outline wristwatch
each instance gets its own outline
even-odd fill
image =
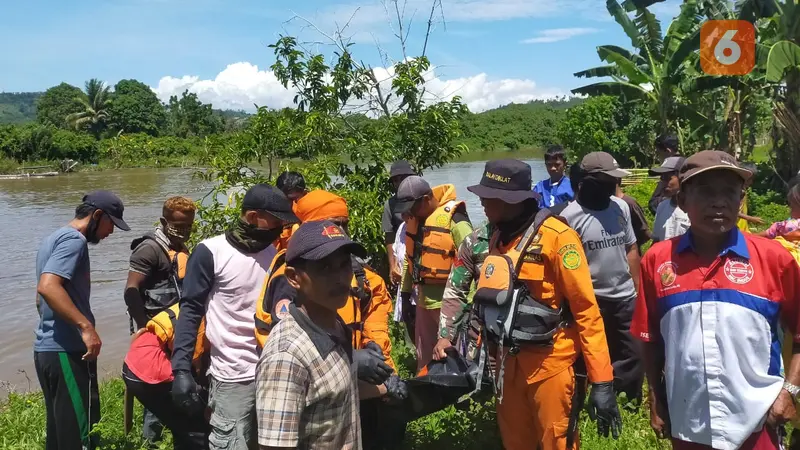
[[[793,398],[797,399],[798,395],[799,393],[800,395],[800,386],[795,385],[790,383],[787,381],[785,381],[782,387],[785,390],[791,394]]]

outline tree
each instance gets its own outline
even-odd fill
[[[557,133],[559,140],[569,152],[570,161],[578,161],[588,153],[595,151],[603,151],[611,154],[625,167],[643,166],[648,167],[654,160],[654,151],[651,144],[655,138],[654,130],[656,123],[650,118],[651,114],[645,110],[647,104],[623,104],[617,97],[607,96],[597,96],[589,99],[583,103],[568,110],[558,127]]]
[[[69,129],[70,127],[66,119],[69,115],[83,110],[82,103],[77,99],[82,95],[82,91],[77,87],[62,82],[61,84],[50,88],[37,100],[37,119],[40,124],[45,125],[51,125],[63,129]]]
[[[128,133],[145,133],[155,137],[166,129],[167,117],[164,107],[154,92],[145,84],[137,80],[129,79],[118,82],[115,87],[111,103],[108,109],[109,119],[109,125],[113,130]]]
[[[108,112],[111,102],[111,98],[110,88],[103,82],[97,79],[92,79],[86,82],[85,87],[86,93],[82,92],[78,97],[83,109],[79,112],[74,113],[67,116],[66,120],[75,130],[88,129],[97,139],[106,128],[109,115]]]
[[[637,6],[629,0],[625,0],[624,5],[627,10],[615,0],[607,0],[607,9],[631,40],[634,50],[630,51],[613,45],[604,45],[596,48],[600,59],[609,64],[574,73],[578,77],[611,77],[612,81],[595,83],[572,90],[573,94],[598,95],[614,95],[625,101],[638,101],[647,103],[658,123],[658,132],[666,132],[681,128],[680,118],[686,118],[706,125],[708,119],[680,102],[678,86],[688,75],[687,71],[698,58],[696,51],[699,47],[699,32],[702,19],[700,0],[685,0],[680,13],[671,24],[665,37],[662,37],[661,25],[655,15],[646,8]],[[628,11],[635,11],[636,15],[632,20]]]
[[[182,93],[180,99],[176,96],[171,96],[169,100],[168,110],[168,115],[171,132],[175,135],[180,137],[197,136],[206,136],[220,132],[224,129],[221,118],[213,113],[212,104],[204,104],[200,101],[195,93],[191,93],[187,90]]]

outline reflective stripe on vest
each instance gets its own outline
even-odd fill
[[[440,206],[430,215],[426,219],[420,230],[418,219],[413,219],[407,222],[406,237],[406,253],[411,266],[412,281],[417,284],[445,284],[449,276],[456,253],[456,247],[451,234],[451,226],[454,215],[458,208],[463,207],[464,202],[452,200]]]

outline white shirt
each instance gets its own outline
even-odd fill
[[[690,221],[688,216],[681,208],[676,205],[672,205],[670,199],[665,199],[660,202],[657,208],[654,222],[652,235],[654,242],[663,241],[682,235],[690,228]]]
[[[227,241],[224,234],[202,241],[213,255],[215,280],[207,301],[206,324],[206,337],[211,345],[209,374],[219,381],[236,382],[251,381],[255,379],[255,368],[258,360],[257,345],[254,330],[254,319],[256,304],[260,297],[268,269],[276,250],[271,246],[255,254],[245,254],[232,247]]]

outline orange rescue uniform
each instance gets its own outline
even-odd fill
[[[534,449],[540,442],[540,450],[565,450],[572,397],[575,387],[575,379],[572,367],[580,353],[584,358],[589,380],[594,383],[613,381],[613,373],[602,319],[594,294],[589,268],[580,238],[574,230],[557,218],[549,217],[543,223],[528,250],[541,245],[540,257],[525,256],[518,278],[525,283],[532,297],[555,309],[567,302],[572,318],[571,322],[554,335],[552,347],[524,346],[513,356],[506,347],[503,355],[495,355],[499,373],[500,361],[504,361],[503,399],[497,406],[498,420],[504,447],[508,450]],[[489,249],[490,254],[506,254],[521,241],[521,235],[509,243]]]

